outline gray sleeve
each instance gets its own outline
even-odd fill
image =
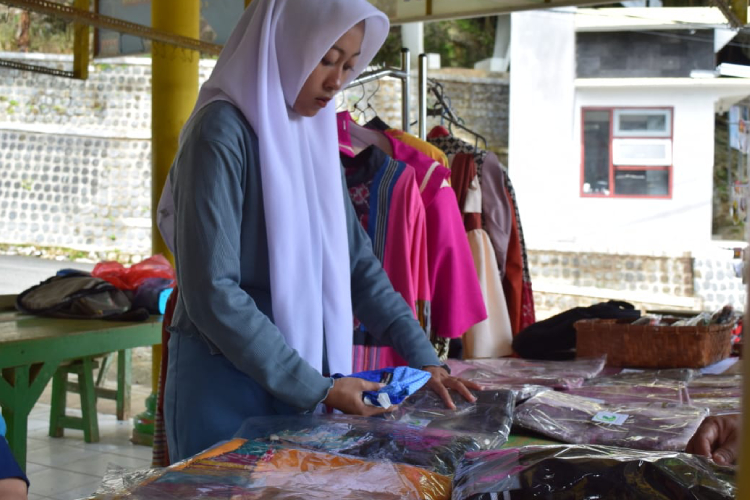
[[[420,368],[424,366],[442,365],[426,335],[403,297],[393,289],[392,285],[380,262],[373,253],[370,239],[357,217],[349,197],[345,196],[346,211],[349,239],[349,247],[351,266],[351,289],[354,314],[380,342],[391,346],[414,368]],[[344,187],[346,193],[346,183]]]
[[[486,157],[483,164],[481,188],[482,194],[482,212],[486,230],[492,242],[501,278],[505,276],[507,253],[512,227],[512,207],[505,190],[505,174],[501,163],[494,153],[489,153]]]
[[[302,410],[311,410],[326,397],[333,380],[323,376],[288,346],[281,333],[266,314],[260,311],[252,297],[240,287],[240,263],[241,255],[240,234],[243,199],[243,181],[247,170],[258,165],[247,165],[226,145],[217,141],[196,139],[182,149],[173,187],[176,208],[175,241],[180,296],[184,302],[187,315],[201,333],[241,371],[254,379],[276,398]]]

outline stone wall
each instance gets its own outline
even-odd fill
[[[151,212],[151,66],[148,58],[123,58],[116,61],[91,65],[89,80],[81,81],[0,68],[0,244],[66,247],[136,261],[150,252]],[[469,70],[461,72],[447,70],[430,74],[442,81],[458,115],[487,138],[490,146],[502,154],[507,147],[508,80],[503,76]],[[371,118],[375,113],[395,127],[401,127],[401,86],[399,80],[386,79],[366,85],[359,109],[364,109],[369,101],[372,108],[365,113],[355,112],[356,117]],[[73,62],[69,56],[5,53],[0,57],[22,59],[26,63],[70,70]],[[347,91],[339,102],[340,108],[352,107],[363,93],[360,86]],[[417,119],[418,104],[416,78],[412,83],[412,121]],[[202,61],[200,67],[201,84],[210,74],[215,61]]]
[[[736,274],[734,265],[740,261],[734,259],[730,251],[719,249],[711,252],[700,252],[699,256],[688,253],[678,256],[654,255],[630,255],[568,252],[551,250],[529,250],[529,263],[538,320],[578,306],[585,306],[608,300],[620,300],[632,303],[640,309],[681,310],[686,311],[715,310],[726,304],[732,304],[736,309],[745,310],[746,286]]]
[[[428,72],[429,78],[437,80],[443,85],[444,93],[457,116],[464,121],[466,127],[482,136],[487,141],[486,148],[497,153],[503,163],[507,161],[508,132],[509,80],[507,74],[465,69],[447,68]],[[365,122],[372,118],[375,113],[367,109],[368,100],[380,118],[390,125],[402,128],[401,81],[391,78],[366,84],[364,88],[356,86],[346,91],[338,103],[339,110],[346,106],[353,111],[353,115],[358,121]],[[410,120],[412,124],[411,133],[418,134],[418,89],[415,80],[411,87]],[[485,149],[485,143],[477,140],[476,136],[466,132],[457,127],[452,127],[453,134]],[[427,131],[441,123],[440,117],[427,117]],[[431,107],[435,100],[432,95],[428,95],[427,106]],[[355,111],[357,102],[361,112]],[[449,127],[448,122],[443,122],[444,126]]]

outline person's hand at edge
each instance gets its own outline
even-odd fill
[[[394,410],[398,407],[394,405],[387,409],[373,406],[366,405],[363,400],[363,391],[378,391],[385,385],[354,377],[343,377],[334,379],[333,385],[323,403],[344,413],[363,416],[372,416],[379,415]]]
[[[687,452],[712,458],[718,465],[730,465],[736,462],[740,447],[739,437],[740,417],[739,413],[730,415],[710,416],[705,419],[689,442],[686,448]]]
[[[477,400],[471,393],[469,389],[480,390],[481,386],[475,382],[452,376],[442,366],[425,366],[422,369],[430,373],[432,378],[426,383],[427,387],[435,391],[444,402],[449,409],[457,409],[450,395],[448,389],[453,389],[471,403]]]

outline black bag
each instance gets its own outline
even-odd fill
[[[126,293],[103,279],[94,277],[89,273],[78,271],[68,271],[68,272],[54,276],[22,292],[16,299],[16,308],[22,312],[35,315],[73,319],[106,319],[128,321],[143,321],[150,315],[146,309],[132,309],[132,302]]]
[[[580,319],[628,319],[635,320],[641,316],[640,311],[635,309],[633,305],[627,302],[611,300],[605,303],[600,303],[587,307],[577,307],[531,325],[520,332],[513,340],[513,350],[523,358],[532,359],[561,360],[575,358],[576,334],[573,324]]]

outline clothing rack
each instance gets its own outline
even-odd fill
[[[411,73],[410,52],[407,48],[402,48],[401,53],[401,68],[389,68],[377,70],[363,74],[358,78],[350,83],[346,88],[350,88],[386,77],[400,78],[402,84],[402,128],[407,134],[410,130],[410,92],[411,88],[410,81]]]

